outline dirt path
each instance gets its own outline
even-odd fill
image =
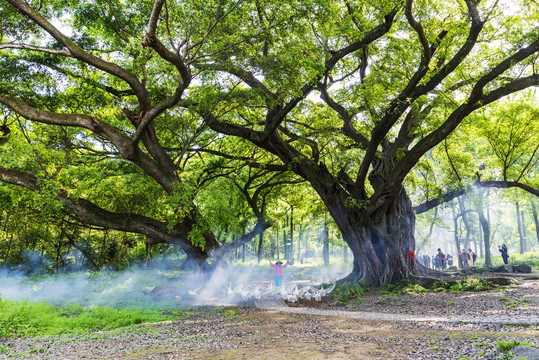
[[[393,321],[406,322],[430,322],[453,323],[487,324],[492,325],[515,325],[519,326],[532,325],[539,325],[539,313],[536,315],[516,314],[498,315],[458,315],[444,316],[405,314],[397,314],[377,312],[354,311],[332,310],[327,310],[314,308],[296,307],[285,306],[278,304],[271,304],[267,303],[256,307],[263,310],[276,311],[288,313],[309,315],[335,317],[365,320]]]

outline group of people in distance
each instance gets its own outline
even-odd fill
[[[418,256],[417,258],[420,263],[427,267],[432,268],[437,270],[441,270],[445,269],[454,265],[453,257],[449,254],[445,255],[439,247],[437,254],[432,256],[432,260],[429,255]],[[462,269],[467,267],[474,266],[477,256],[470,248],[466,252],[466,248],[458,251],[458,267]],[[506,244],[498,246],[500,252],[505,265],[508,264],[508,257],[509,259],[508,250]]]
[[[419,256],[418,259],[424,266],[438,270],[442,270],[455,265],[453,257],[451,254],[444,254],[440,248],[439,248],[436,255],[433,255],[432,258],[428,255]],[[466,248],[458,251],[457,259],[459,268],[463,268],[475,265],[475,263],[477,256],[470,248],[466,252]]]

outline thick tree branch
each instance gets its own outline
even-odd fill
[[[106,210],[87,200],[82,198],[72,199],[65,190],[60,189],[55,198],[80,221],[87,224],[120,231],[143,234],[150,238],[155,242],[179,244],[183,249],[191,254],[203,257],[201,249],[193,246],[191,242],[185,235],[186,233],[183,228],[185,224],[181,223],[170,231],[167,223],[159,221],[149,217],[133,213],[125,213],[113,212]],[[21,171],[7,169],[0,166],[0,181],[24,187],[32,191],[40,191],[39,179],[35,176]]]
[[[149,98],[146,88],[140,82],[136,76],[116,64],[108,62],[93,55],[84,50],[69,38],[63,34],[47,20],[23,1],[19,0],[6,0],[11,4],[22,14],[29,18],[46,31],[58,41],[67,48],[73,57],[117,77],[127,82],[135,93],[138,99],[141,110],[146,111],[149,106]]]
[[[241,68],[237,66],[225,64],[213,64],[210,66],[206,67],[206,69],[220,71],[228,73],[237,77],[254,89],[260,89],[264,93],[269,96],[269,98],[275,101],[279,99],[278,95],[272,92],[258,79],[252,73]],[[268,105],[273,105],[269,102]]]
[[[106,122],[92,116],[81,114],[62,114],[36,109],[17,99],[7,95],[0,95],[0,103],[4,104],[23,117],[30,120],[52,125],[78,127],[87,129],[111,142],[123,157],[141,167],[144,171],[158,182],[167,192],[172,192],[172,184],[178,181],[172,174],[166,173],[156,165],[156,163],[137,147],[132,145],[131,139]]]
[[[463,188],[451,191],[438,198],[429,200],[419,205],[413,207],[414,211],[418,214],[423,213],[442,204],[450,201],[458,197],[467,193],[469,189]],[[539,196],[539,189],[533,187],[516,181],[477,181],[472,184],[475,186],[489,188],[519,188],[529,193],[534,195]]]
[[[481,181],[474,183],[474,185],[483,187],[492,188],[519,188],[528,192],[536,196],[539,196],[539,189],[533,187],[516,181]]]
[[[421,44],[423,48],[423,56],[427,61],[430,61],[432,54],[421,23],[417,22],[413,16],[412,12],[413,0],[406,0],[405,13],[407,19],[412,28],[415,30],[418,35]]]
[[[385,16],[385,21],[370,31],[360,40],[332,53],[330,58],[324,63],[324,71],[317,75],[314,79],[310,79],[308,83],[301,88],[300,95],[296,96],[283,106],[274,109],[268,113],[264,130],[260,136],[259,142],[265,142],[272,135],[289,112],[293,110],[299,102],[303,100],[317,85],[319,81],[329,74],[329,73],[342,58],[374,42],[379,39],[388,32],[391,28],[399,8],[398,6]]]
[[[369,141],[367,137],[358,132],[354,127],[352,121],[353,115],[348,112],[342,105],[334,101],[328,94],[326,86],[322,84],[319,84],[320,91],[322,100],[329,106],[338,113],[343,121],[343,125],[341,129],[341,132],[353,140],[363,149],[367,149],[369,145]]]
[[[233,160],[238,160],[244,162],[249,166],[255,168],[262,169],[266,169],[272,171],[287,171],[289,170],[288,166],[268,163],[264,163],[258,162],[253,160],[253,157],[240,157],[226,153],[214,150],[201,148],[193,148],[188,151],[196,152],[200,152],[212,154],[226,159]],[[178,149],[170,148],[167,150],[176,150]]]
[[[176,53],[168,50],[158,39],[156,33],[158,20],[162,7],[165,3],[165,0],[156,0],[151,14],[148,26],[148,30],[142,41],[142,46],[145,47],[150,46],[165,60],[175,66],[178,70],[181,77],[180,82],[185,89],[191,80],[191,75],[182,58]]]
[[[51,49],[32,45],[20,43],[0,43],[0,49],[21,49],[40,52],[68,57],[73,57],[71,53],[67,50],[55,49]]]
[[[501,87],[491,91],[486,95],[483,94],[483,90],[486,85],[503,73],[520,62],[538,52],[539,52],[539,40],[536,40],[527,47],[520,50],[502,62],[478,80],[466,102],[460,106],[448,116],[447,120],[435,130],[418,142],[405,156],[399,163],[395,170],[395,182],[400,182],[417,162],[424,154],[442,141],[460,124],[463,119],[474,111],[503,97],[508,95],[533,86],[539,86],[539,74],[534,74],[530,76],[514,80]]]

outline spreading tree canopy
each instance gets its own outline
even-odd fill
[[[539,12],[533,0],[501,1],[387,1],[199,0],[111,1],[32,1],[9,0],[2,2],[0,99],[5,125],[12,131],[3,147],[0,180],[50,195],[84,223],[145,234],[150,242],[179,242],[187,252],[203,263],[211,250],[217,255],[220,246],[194,200],[197,189],[189,185],[185,169],[195,153],[203,164],[217,167],[228,163],[262,172],[265,184],[307,181],[325,205],[354,256],[354,266],[348,280],[378,285],[429,272],[415,261],[415,212],[423,212],[459,194],[465,185],[447,194],[437,193],[414,208],[406,190],[406,181],[442,142],[481,109],[487,109],[502,101],[519,101],[517,94],[539,84]],[[503,178],[494,173],[475,180],[478,185],[514,187],[539,195],[536,179],[504,173]],[[114,198],[116,184],[106,189],[86,183],[88,178],[107,180],[117,173],[122,174],[118,192],[137,187],[137,195],[127,212]],[[249,200],[258,221],[251,234],[234,244],[240,244],[267,226],[257,198]],[[538,162],[535,151],[527,167]]]

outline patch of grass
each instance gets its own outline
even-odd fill
[[[512,302],[507,302],[506,304],[506,308],[511,308],[509,307],[515,308],[521,303],[518,301],[514,301]]]
[[[503,352],[506,352],[511,350],[515,347],[519,345],[524,346],[530,346],[532,345],[526,342],[521,342],[517,340],[503,341],[505,340],[497,340],[498,349]]]
[[[11,345],[6,344],[4,345],[0,345],[0,354],[6,354],[11,355],[12,353],[12,349],[9,347],[13,345],[13,343],[11,343]]]
[[[486,342],[482,342],[480,343],[476,343],[473,345],[479,347],[488,346],[488,343]]]
[[[456,302],[452,301],[448,303],[448,306],[453,306],[456,304],[454,303]]]
[[[44,302],[35,303],[23,301],[15,301],[0,299],[0,338],[21,337],[67,334],[74,334],[87,333],[94,330],[108,330],[151,322],[157,322],[177,318],[172,312],[163,313],[163,309],[151,308],[153,309],[133,308],[117,309],[103,306],[97,307],[84,307],[80,305],[70,305],[63,307],[57,306]]]
[[[510,299],[508,297],[502,296],[504,297],[500,297],[499,300],[503,301],[507,301]]]
[[[224,316],[230,316],[239,315],[241,314],[241,310],[239,309],[229,309],[231,310],[227,310],[224,314]]]

